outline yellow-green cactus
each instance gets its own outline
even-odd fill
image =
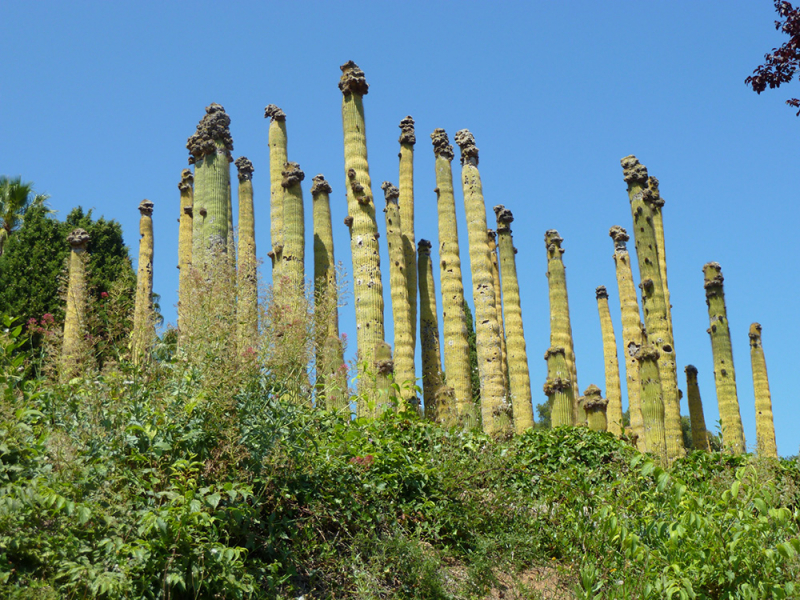
[[[265,108],[265,118],[271,118],[269,129],[268,140],[270,152],[270,177],[271,181],[270,194],[270,227],[271,249],[268,255],[272,259],[273,273],[273,281],[277,279],[282,265],[282,255],[284,244],[284,189],[281,184],[284,165],[288,162],[286,120],[285,112],[275,105],[271,104]]]
[[[227,212],[228,220],[227,243],[227,259],[231,275],[234,280],[236,277],[236,267],[237,267],[235,234],[233,222],[232,197],[232,187],[229,180],[228,187],[228,199]]]
[[[132,335],[132,357],[135,364],[142,362],[148,352],[155,336],[153,305],[152,297],[153,293],[153,269],[154,245],[152,215],[154,204],[145,198],[140,204],[138,208],[140,212],[140,241],[137,280],[137,287]]]
[[[385,342],[379,342],[374,350],[374,361],[371,366],[374,370],[375,376],[374,387],[366,402],[358,402],[358,417],[376,417],[389,410],[395,409],[397,399],[392,383],[394,371],[394,364],[390,345]]]
[[[322,174],[318,174],[313,179],[311,190],[313,202],[315,319],[316,346],[317,392],[323,397],[327,410],[340,410],[349,409],[349,398],[347,386],[347,369],[344,361],[342,344],[339,336],[338,313],[338,291],[333,239],[330,200],[331,187]]]
[[[572,424],[577,424],[585,421],[585,415],[578,405],[577,376],[567,290],[565,270],[562,257],[564,250],[561,246],[563,240],[556,230],[548,230],[545,234],[545,243],[547,252],[548,264],[547,272],[549,292],[550,316],[550,326],[551,330],[550,341],[551,347],[564,348],[565,358],[570,377],[571,389],[573,396],[571,401],[572,411]]]
[[[687,391],[691,428],[693,448],[696,450],[710,450],[709,441],[705,421],[697,378],[698,372],[696,367],[692,365],[686,365],[685,370],[687,381]]]
[[[710,262],[703,266],[705,292],[710,322],[709,332],[711,340],[714,363],[714,372],[718,404],[722,428],[723,441],[725,448],[735,454],[744,453],[746,448],[737,391],[729,326],[725,303],[721,268],[718,263]]]
[[[406,275],[405,279],[410,310],[412,341],[412,362],[416,347],[418,309],[417,304],[417,284],[415,232],[414,225],[414,146],[416,142],[414,123],[412,116],[407,116],[400,121],[401,134],[399,138],[400,147],[399,158],[399,198],[400,218],[402,229],[403,252],[405,257]]]
[[[440,272],[443,318],[444,352],[444,369],[448,385],[453,388],[455,399],[455,412],[446,414],[445,423],[450,426],[456,423],[446,420],[452,417],[471,428],[476,420],[472,392],[467,321],[464,309],[464,295],[451,162],[454,157],[454,152],[444,129],[435,129],[431,136],[435,158],[436,183]]]
[[[492,263],[492,276],[495,293],[496,302],[498,307],[498,316],[500,335],[503,377],[504,387],[509,394],[508,354],[505,330],[505,324],[503,316],[502,304],[503,298],[498,257],[497,239],[497,234],[495,230],[489,229],[487,233],[490,255]]]
[[[510,226],[514,218],[512,212],[500,204],[494,207],[497,224],[497,236],[499,244],[502,291],[502,311],[504,315],[507,334],[506,344],[507,348],[509,388],[512,402],[514,427],[517,434],[521,434],[533,426],[532,401],[528,360],[523,328],[519,286],[512,235]]]
[[[600,286],[595,289],[601,327],[604,357],[607,404],[608,431],[618,436],[622,433],[622,417],[621,388],[616,340],[608,302],[608,293],[605,286]]]
[[[415,390],[414,339],[412,332],[415,326],[411,319],[411,310],[407,285],[407,276],[410,270],[406,268],[404,248],[402,232],[403,228],[398,201],[400,193],[398,188],[389,182],[383,182],[381,187],[384,191],[386,204],[385,212],[387,239],[390,263],[390,285],[394,331],[394,369],[395,381],[400,387],[400,409],[405,410],[409,403],[414,403],[416,396]]]
[[[440,339],[437,314],[435,284],[431,256],[431,242],[422,238],[418,244],[418,280],[420,296],[420,335],[422,354],[422,382],[425,413],[429,418],[437,422],[451,424],[456,422],[455,408],[450,397],[439,394],[443,384],[441,368]]]
[[[667,454],[669,459],[682,456],[684,452],[680,413],[680,403],[674,345],[670,328],[659,263],[656,236],[653,224],[653,212],[649,201],[654,192],[648,187],[649,181],[646,168],[632,155],[621,159],[624,179],[627,184],[635,231],[635,239],[640,275],[647,342],[657,348],[660,357],[658,361],[663,397]]]
[[[350,234],[353,270],[353,291],[356,310],[357,344],[357,360],[360,378],[360,389],[369,394],[370,387],[365,379],[364,366],[371,370],[376,360],[375,352],[384,341],[384,308],[377,225],[367,154],[363,97],[369,90],[363,71],[353,62],[349,62],[341,66],[342,74],[339,85],[343,95],[342,110],[346,180]]]
[[[761,336],[762,326],[758,323],[751,323],[749,334],[751,351],[751,359],[755,398],[757,445],[758,454],[762,456],[777,457],[777,453],[771,397]]]
[[[547,379],[543,387],[544,393],[548,396],[548,401],[551,406],[551,427],[555,428],[564,425],[574,425],[574,410],[573,406],[575,394],[571,381],[571,376],[567,361],[565,348],[553,346],[546,351],[544,357],[547,362]]]
[[[590,386],[585,390],[582,405],[587,417],[588,427],[594,431],[609,431],[609,422],[607,412],[609,403],[608,399],[602,397],[602,393],[599,387],[591,383]]]
[[[672,325],[670,295],[668,286],[666,260],[664,231],[662,209],[665,203],[660,194],[659,187],[659,180],[652,176],[648,178],[648,187],[652,193],[645,196],[645,199],[651,207],[653,227],[655,232],[660,271],[666,308],[668,325],[670,333],[674,337]]]
[[[196,191],[201,191],[200,198],[196,196],[203,219],[201,225],[195,213],[195,235],[199,227],[201,231],[201,252],[213,252],[207,259],[227,253],[228,229],[228,201],[229,197],[231,152],[234,148],[229,129],[230,119],[221,105],[214,103],[206,108],[206,114],[197,126],[197,131],[188,140],[187,147],[194,159]],[[193,259],[193,264],[197,267],[197,262]]]
[[[238,220],[239,242],[237,278],[237,320],[238,346],[240,353],[258,349],[258,290],[257,261],[255,233],[252,177],[254,170],[252,162],[245,157],[238,157],[235,162],[239,181],[238,194]]]
[[[185,321],[185,303],[189,302],[187,296],[191,276],[192,258],[192,230],[193,208],[193,176],[191,170],[183,169],[181,180],[178,186],[180,191],[179,248],[178,252],[179,256],[178,266],[179,270],[179,294],[177,307],[178,311],[178,329],[180,338],[186,334],[185,328],[189,326]]]
[[[72,231],[66,239],[71,248],[69,267],[69,277],[61,359],[59,371],[59,377],[62,382],[67,382],[82,370],[82,362],[85,357],[86,349],[85,345],[87,292],[86,283],[86,251],[91,236],[84,230],[79,228]]]
[[[624,354],[626,373],[628,404],[630,415],[630,428],[638,437],[640,449],[646,450],[641,403],[641,385],[639,371],[639,362],[636,358],[636,352],[643,344],[643,330],[636,291],[631,268],[630,256],[627,249],[628,234],[623,227],[613,226],[609,232],[615,247],[614,256],[620,303]]]
[[[478,366],[481,382],[481,410],[483,431],[489,434],[502,434],[512,430],[511,409],[503,382],[499,324],[492,275],[492,269],[487,238],[487,225],[486,210],[478,164],[478,151],[473,135],[466,128],[456,132],[455,139],[461,150],[462,184],[466,216],[475,313]]]
[[[304,217],[304,209],[301,183],[304,179],[304,173],[296,162],[287,162],[283,167],[281,185],[283,189],[283,206],[284,246],[282,252],[283,265],[280,269],[281,275],[288,278],[295,290],[303,290],[305,278],[304,262],[305,242]]]
[[[655,346],[647,344],[637,349],[636,357],[640,364],[642,413],[645,444],[647,451],[666,459],[668,456],[665,426],[663,395],[658,362],[659,353]]]

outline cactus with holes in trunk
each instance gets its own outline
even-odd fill
[[[185,320],[187,297],[190,282],[192,262],[192,231],[193,209],[193,176],[191,170],[183,169],[181,180],[178,185],[180,192],[179,245],[178,256],[179,279],[178,312],[178,324],[179,338],[185,335],[188,325]]]
[[[643,429],[647,451],[655,454],[663,458],[668,458],[664,412],[663,394],[658,363],[659,353],[655,346],[647,344],[637,349],[635,357],[640,363],[642,415],[643,419]]]
[[[283,259],[284,235],[284,189],[282,185],[282,172],[288,160],[286,122],[286,116],[283,110],[272,103],[265,107],[265,117],[270,119],[268,138],[270,161],[270,228],[271,248],[267,255],[271,258],[273,273],[273,282],[279,277]]]
[[[607,402],[607,430],[618,436],[622,431],[622,417],[621,388],[616,339],[611,318],[608,300],[608,293],[605,286],[600,286],[595,289],[602,334],[605,371],[605,378]]]
[[[249,349],[256,349],[258,345],[258,286],[252,177],[254,170],[252,162],[245,157],[240,157],[235,160],[238,180],[238,219],[239,241],[237,277],[237,333],[239,351],[243,352]]]
[[[502,313],[504,314],[507,334],[506,344],[508,361],[508,377],[512,404],[515,433],[520,434],[533,426],[533,417],[530,378],[526,345],[524,336],[519,287],[511,228],[514,217],[510,210],[498,204],[494,209],[497,225],[497,234],[500,257],[502,292]]]
[[[756,416],[757,449],[760,456],[777,457],[777,452],[772,407],[767,371],[761,336],[762,326],[758,323],[751,323],[749,333],[751,352],[751,360],[754,388]]]
[[[86,278],[87,247],[91,236],[84,230],[79,228],[72,231],[66,239],[71,249],[69,263],[69,275],[66,307],[59,378],[62,383],[67,382],[81,371],[82,363],[86,350],[85,342],[86,328],[87,293]]]
[[[305,176],[299,165],[291,161],[284,164],[281,183],[283,190],[283,209],[284,245],[282,253],[283,265],[280,270],[281,275],[287,277],[293,289],[293,293],[302,292],[305,281],[305,239],[303,198],[301,184]]]
[[[691,427],[692,441],[694,450],[710,450],[710,446],[705,421],[697,378],[698,372],[696,367],[692,365],[686,365],[685,370],[687,381],[687,393]]]
[[[661,197],[659,187],[659,180],[652,176],[648,178],[648,187],[652,193],[644,197],[648,203],[652,212],[652,221],[656,240],[659,268],[662,284],[668,325],[670,334],[674,337],[672,325],[670,295],[668,286],[663,218],[662,210],[665,203],[664,199]]]
[[[132,356],[134,364],[142,363],[155,337],[155,329],[153,305],[153,269],[154,247],[152,215],[154,204],[145,198],[138,207],[140,214],[140,242],[138,264],[137,282],[133,326],[131,338]]]

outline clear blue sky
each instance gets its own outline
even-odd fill
[[[594,288],[606,284],[618,336],[621,331],[609,226],[632,226],[619,159],[635,153],[661,182],[677,356],[681,381],[685,364],[697,365],[709,427],[718,420],[701,266],[712,259],[722,264],[741,407],[748,447],[755,446],[754,406],[747,331],[752,320],[761,322],[772,391],[779,453],[796,454],[800,445],[800,405],[797,396],[799,322],[797,144],[800,121],[783,100],[800,94],[795,84],[757,96],[742,83],[768,50],[785,40],[774,29],[771,2],[401,2],[166,3],[12,2],[3,3],[0,172],[33,181],[37,191],[49,193],[61,217],[78,204],[121,222],[134,259],[138,249],[138,202],[147,197],[155,203],[156,281],[166,319],[175,321],[180,170],[186,167],[185,143],[210,102],[223,104],[230,116],[236,155],[253,160],[258,252],[264,257],[269,245],[269,192],[266,104],[275,103],[286,111],[290,157],[306,171],[305,198],[310,216],[310,177],[323,172],[331,182],[336,255],[350,271],[349,240],[342,220],[346,213],[338,66],[351,58],[363,68],[371,87],[365,100],[371,176],[376,192],[382,180],[398,181],[398,121],[408,113],[417,120],[416,181],[417,238],[437,239],[431,130],[469,128],[476,136],[487,207],[501,203],[512,209],[534,401],[541,403],[549,329],[544,231],[556,227],[563,237],[580,386],[604,385],[602,345]],[[341,311],[342,330],[355,339],[352,304]],[[462,204],[462,260],[468,262]]]

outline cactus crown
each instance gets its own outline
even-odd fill
[[[436,128],[430,137],[431,137],[435,156],[444,158],[451,162],[454,157],[454,152],[453,147],[449,142],[448,136],[445,130],[441,128]]]
[[[381,185],[381,189],[383,189],[385,195],[385,199],[387,203],[392,202],[396,204],[398,203],[399,195],[399,189],[390,182],[385,180]]]
[[[322,174],[318,174],[312,178],[313,184],[312,182],[311,192],[312,196],[316,197],[318,195],[322,193],[330,194],[333,191],[330,185]]]
[[[181,174],[181,180],[178,185],[179,189],[182,191],[188,191],[191,189],[193,182],[193,175],[190,169],[184,169]]]
[[[685,367],[685,373],[691,378],[697,378],[698,371],[696,367],[690,364]]]
[[[755,322],[750,325],[749,332],[749,337],[753,342],[760,341],[761,337],[762,328],[760,324]]]
[[[237,168],[239,181],[252,180],[254,169],[252,162],[248,159],[243,156],[236,159],[234,163]]]
[[[647,189],[644,195],[644,199],[652,208],[659,209],[663,207],[665,203],[664,199],[661,197],[659,189],[659,181],[656,177],[648,177]]]
[[[596,288],[596,299],[608,299],[608,293],[606,287],[601,285]]]
[[[425,254],[430,255],[431,251],[432,245],[430,241],[425,239],[420,239],[417,245],[419,254]]]
[[[651,345],[643,345],[632,351],[632,356],[637,360],[641,362],[645,360],[650,360],[657,361],[660,356],[660,354],[656,347]]]
[[[289,188],[302,182],[305,176],[298,163],[290,161],[284,164],[284,169],[282,173],[283,178],[280,185],[284,188]]]
[[[142,216],[152,216],[153,211],[154,207],[154,203],[147,199],[143,199],[139,205],[138,208]]]
[[[498,232],[510,232],[510,225],[514,220],[513,214],[511,210],[506,208],[502,205],[498,205],[493,207],[496,217]]]
[[[544,355],[544,359],[547,360],[552,356],[558,354],[565,355],[565,350],[563,347],[555,346],[550,346]]]
[[[73,249],[80,249],[85,248],[90,240],[90,236],[85,230],[81,228],[77,228],[70,233],[67,237],[67,241]]]
[[[562,255],[565,250],[560,247],[563,240],[559,235],[558,231],[554,229],[546,230],[545,237],[545,242],[548,252],[554,252],[558,249]]]
[[[490,249],[493,249],[496,245],[496,238],[497,234],[495,230],[491,229],[487,229],[487,234],[490,244]]]
[[[364,72],[351,60],[340,67],[342,74],[339,84],[339,88],[345,96],[352,94],[363,96],[368,93],[369,84],[366,81]]]
[[[626,252],[627,250],[626,242],[630,239],[629,236],[624,228],[615,225],[610,228],[609,233],[610,237],[614,240],[615,244],[615,251],[621,251]]]
[[[475,143],[474,135],[467,129],[457,131],[454,137],[456,144],[459,145],[461,152],[461,165],[466,164],[466,162],[471,162],[475,165],[477,165],[479,160],[479,150]]]
[[[233,141],[229,131],[230,119],[221,105],[214,103],[205,108],[206,113],[197,126],[196,132],[188,138],[186,147],[195,160],[218,151],[218,144],[223,144],[219,151],[229,156],[233,148]]]
[[[628,183],[635,183],[646,184],[648,176],[646,167],[640,163],[634,155],[629,155],[620,160],[623,170],[623,174],[624,180]]]
[[[703,265],[704,280],[705,278],[704,286],[707,296],[716,294],[722,287],[724,278],[721,272],[721,266],[715,262],[710,262]]]
[[[270,118],[272,122],[279,121],[286,121],[286,115],[284,111],[274,104],[270,104],[265,107],[265,111],[264,118]]]
[[[407,144],[414,145],[416,142],[415,129],[414,125],[415,123],[413,118],[409,115],[400,121],[399,127],[401,130],[401,134],[398,141],[402,144]]]
[[[588,398],[593,397],[598,397],[598,398],[602,396],[602,392],[600,388],[594,384],[590,384],[584,392],[584,396]]]

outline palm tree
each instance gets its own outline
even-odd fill
[[[4,176],[0,176],[0,257],[4,252],[4,246],[9,236],[22,222],[25,214],[29,208],[43,205],[49,196],[45,194],[34,194],[33,189],[33,184],[29,182],[23,183],[21,177],[11,178]]]

